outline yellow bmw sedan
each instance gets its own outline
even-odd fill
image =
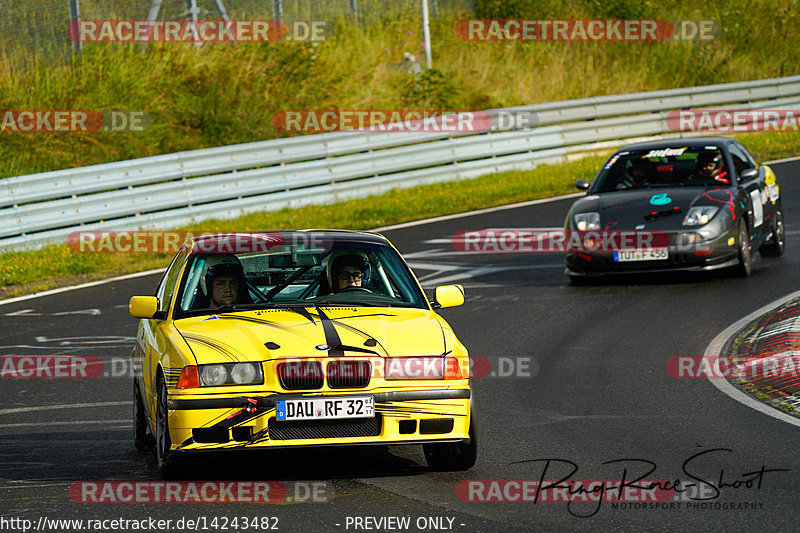
[[[183,455],[197,451],[254,448],[422,444],[429,467],[438,470],[466,470],[474,465],[478,449],[472,412],[468,352],[436,310],[464,303],[463,287],[456,285],[436,287],[433,302],[427,299],[414,275],[396,249],[381,235],[361,232],[308,230],[203,236],[187,240],[164,274],[153,296],[132,296],[129,313],[141,321],[131,357],[134,369],[134,436],[137,449],[146,449],[153,440],[159,467],[167,473]]]

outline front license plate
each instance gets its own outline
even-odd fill
[[[613,251],[613,260],[616,262],[637,261],[660,260],[668,259],[668,248],[654,248],[650,249]]]
[[[374,396],[336,396],[278,400],[276,403],[277,421],[361,418],[369,418],[374,417]]]

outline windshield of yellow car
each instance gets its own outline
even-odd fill
[[[192,254],[184,272],[177,304],[179,314],[209,314],[219,311],[233,311],[254,308],[327,305],[405,307],[427,309],[428,303],[405,262],[393,248],[383,244],[348,242],[334,242],[323,248],[309,248],[293,245],[274,247],[267,251],[237,254]],[[219,282],[223,277],[228,291],[215,301],[215,282]]]

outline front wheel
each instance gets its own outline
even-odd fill
[[[170,477],[177,468],[175,454],[171,449],[171,440],[169,431],[168,418],[167,389],[163,375],[159,373],[157,385],[156,439],[156,455],[157,465],[163,477]]]
[[[738,256],[739,264],[734,267],[734,270],[737,276],[746,277],[751,274],[751,251],[748,228],[744,218],[741,218],[739,226],[738,243]]]
[[[133,379],[133,405],[134,439],[134,445],[137,450],[143,451],[149,448],[151,444],[148,433],[147,424],[147,418],[144,409],[144,405],[141,397],[137,380]]]
[[[779,257],[784,254],[785,246],[785,229],[783,221],[782,210],[778,209],[775,214],[772,227],[772,237],[769,242],[764,244],[759,248],[759,252],[762,257]]]
[[[469,433],[470,439],[468,443],[439,443],[423,444],[423,450],[428,464],[431,469],[439,471],[461,471],[469,469],[475,464],[477,457],[477,434],[475,428],[474,414],[470,422]]]

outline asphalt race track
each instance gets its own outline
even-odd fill
[[[141,531],[176,530],[178,519],[204,520],[198,530],[221,531],[243,530],[231,524],[234,517],[258,518],[260,532],[267,526],[280,531],[410,531],[655,530],[794,530],[800,489],[797,427],[760,413],[724,395],[706,379],[678,379],[668,376],[664,364],[672,356],[701,355],[715,336],[736,320],[800,287],[800,161],[774,165],[781,187],[787,232],[787,254],[781,259],[757,259],[749,280],[719,274],[646,276],[606,282],[586,287],[569,286],[560,255],[523,253],[454,253],[449,237],[462,229],[560,227],[571,198],[400,228],[384,232],[406,257],[427,291],[438,284],[463,283],[467,293],[466,305],[441,312],[476,359],[473,389],[480,443],[478,463],[470,472],[430,473],[420,447],[371,448],[204,455],[188,463],[185,479],[223,482],[280,481],[288,490],[282,503],[80,503],[79,482],[160,481],[153,456],[135,451],[131,436],[131,371],[126,362],[138,324],[126,312],[130,295],[152,294],[159,276],[155,274],[0,305],[0,355],[66,355],[101,359],[96,378],[0,379],[0,507],[4,518],[17,517],[48,531],[77,531],[76,524],[60,529],[43,519],[170,519],[170,526]],[[467,501],[491,494],[491,480],[621,480],[646,475],[644,479],[699,484],[656,505],[644,496],[645,503],[540,501],[494,502]],[[508,497],[522,497],[517,485],[504,484]]]

